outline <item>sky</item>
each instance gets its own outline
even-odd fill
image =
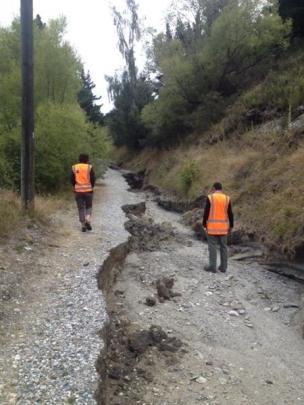
[[[66,39],[73,45],[84,64],[86,70],[89,70],[92,78],[96,85],[95,91],[96,95],[101,96],[103,105],[102,110],[104,112],[111,110],[111,105],[108,99],[104,77],[106,75],[113,75],[115,71],[123,66],[123,62],[118,50],[117,43],[117,37],[111,12],[111,4],[121,10],[124,8],[125,0],[89,0],[85,1],[77,0],[33,0],[34,6],[34,16],[39,14],[44,22],[62,15],[66,16],[68,24]],[[154,27],[159,31],[164,29],[165,22],[164,17],[171,0],[137,0],[139,7],[139,11],[140,17],[145,18],[145,25]],[[9,25],[13,18],[20,15],[20,0],[0,0],[0,25],[5,26]],[[139,62],[144,58],[139,55]]]

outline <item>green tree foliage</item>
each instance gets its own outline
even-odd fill
[[[105,129],[87,123],[85,116],[79,106],[70,104],[64,104],[44,103],[39,106],[36,115],[36,183],[38,191],[56,191],[68,176],[71,170],[71,166],[75,161],[80,153],[89,153],[92,159],[100,158],[105,155],[107,151],[106,146],[107,142]]]
[[[80,109],[77,98],[82,85],[81,78],[83,67],[74,50],[64,38],[66,23],[64,18],[52,20],[46,25],[38,15],[34,21],[35,79],[35,112],[36,128],[35,132],[36,146],[36,184],[39,191],[48,192],[55,191],[66,185],[69,180],[70,165],[77,159],[78,153],[84,151],[96,158],[105,156],[109,143],[105,128],[96,127],[86,120],[85,113]],[[18,189],[20,182],[20,136],[21,132],[20,121],[21,94],[20,65],[20,25],[19,20],[14,20],[10,27],[0,29],[0,187],[12,187]]]
[[[96,101],[100,100],[100,97],[96,97],[93,93],[93,89],[97,86],[92,81],[89,71],[86,75],[84,71],[81,72],[81,82],[82,86],[78,93],[78,100],[79,104],[86,114],[88,120],[93,123],[99,125],[103,125],[104,118],[102,112],[100,111],[101,105],[96,104]]]
[[[161,83],[159,94],[155,100],[144,108],[142,117],[149,130],[147,141],[155,145],[166,145],[178,142],[187,134],[196,130],[206,129],[221,118],[225,108],[240,92],[265,75],[279,54],[285,50],[289,43],[290,24],[282,22],[275,5],[264,7],[264,2],[257,0],[234,0],[213,2],[205,0],[184,0],[182,9],[185,13],[178,12],[174,35],[171,39],[167,25],[167,33],[156,36],[151,53],[153,58],[154,69],[160,73]],[[195,13],[186,12],[185,4]],[[174,25],[171,18],[170,34]]]
[[[304,4],[303,0],[279,0],[279,10],[280,14],[284,20],[291,18],[293,22],[293,32],[294,36],[299,36],[304,37]]]
[[[114,8],[114,23],[117,29],[119,50],[124,58],[126,65],[122,74],[111,77],[107,77],[109,94],[114,103],[114,110],[107,116],[106,121],[116,146],[126,145],[132,148],[139,148],[144,144],[147,136],[147,130],[144,125],[141,117],[141,113],[145,105],[152,101],[153,85],[144,75],[138,75],[135,57],[135,49],[136,43],[140,38],[141,32],[137,10],[138,6],[134,0],[127,0],[127,13],[122,14]]]
[[[106,121],[116,146],[121,146],[126,145],[131,148],[139,148],[144,145],[147,135],[147,130],[143,123],[141,116],[141,112],[146,104],[152,101],[152,87],[150,82],[146,82],[145,77],[139,77],[134,84],[131,82],[127,71],[124,71],[122,75],[108,78],[109,88],[115,107],[107,116]]]

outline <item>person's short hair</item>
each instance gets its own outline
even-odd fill
[[[89,159],[89,155],[87,154],[80,154],[79,157],[79,162],[82,163],[88,163]]]
[[[216,190],[222,190],[222,184],[220,182],[216,182],[213,184],[213,188]]]

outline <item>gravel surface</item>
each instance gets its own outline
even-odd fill
[[[114,308],[110,308],[119,320],[115,322],[118,336],[125,334],[121,341],[121,348],[118,360],[116,343],[111,357],[110,370],[118,370],[116,380],[112,378],[107,387],[112,387],[108,404],[133,405],[193,405],[197,404],[220,405],[285,405],[304,404],[304,345],[303,336],[299,328],[304,322],[298,317],[303,310],[304,296],[303,284],[269,272],[252,260],[240,262],[230,257],[228,273],[206,273],[202,268],[208,261],[207,245],[195,240],[188,230],[180,224],[180,216],[160,209],[149,199],[146,214],[158,222],[168,221],[178,234],[159,244],[144,243],[146,233],[151,230],[149,224],[146,229],[132,227],[141,231],[143,236],[137,234],[133,249],[126,259],[124,267],[118,276],[109,301]],[[136,352],[136,374],[129,365],[135,345],[131,350],[127,343],[136,331],[149,331],[152,325],[159,327],[171,338],[177,339],[183,343],[181,350],[175,353],[149,346]],[[173,293],[178,293],[161,301],[157,280],[174,279]],[[139,223],[149,223],[148,218],[140,218]],[[159,237],[156,231],[154,238]]]
[[[24,295],[20,293],[10,300],[9,313],[4,322],[0,322],[1,329],[0,374],[0,404],[95,404],[94,394],[98,383],[98,376],[95,370],[95,362],[102,348],[102,343],[99,332],[107,319],[103,297],[97,288],[96,275],[100,266],[111,248],[124,241],[128,236],[123,226],[126,219],[120,208],[122,204],[139,202],[136,194],[127,192],[127,186],[120,173],[110,170],[96,189],[93,218],[93,232],[81,233],[77,219],[75,206],[71,204],[65,211],[57,214],[54,223],[60,230],[48,248],[42,247],[38,243],[25,250],[18,260],[24,268],[31,262],[31,282],[29,287],[30,293]],[[24,272],[19,278],[20,283],[27,281]]]

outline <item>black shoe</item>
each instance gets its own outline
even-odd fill
[[[207,266],[204,266],[204,270],[208,272],[216,273],[216,269],[212,268],[214,267],[209,266],[205,265]]]
[[[82,230],[81,228],[82,232],[86,232],[87,230],[86,226],[82,226]]]
[[[218,270],[223,273],[226,273],[226,269],[223,269],[220,265],[218,269]]]
[[[93,230],[92,229],[92,227],[90,223],[86,222],[85,225],[86,229],[89,231]]]

